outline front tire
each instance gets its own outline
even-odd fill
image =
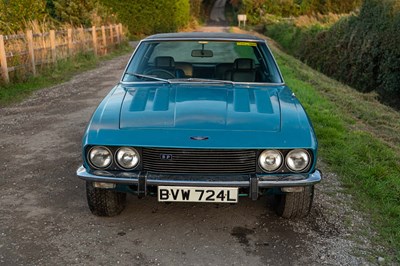
[[[126,193],[119,192],[102,188],[98,188],[94,187],[93,182],[86,181],[86,188],[87,200],[90,211],[95,215],[100,216],[110,217],[115,216],[121,213],[124,209],[126,205]]]
[[[295,192],[287,193],[275,196],[276,204],[276,211],[279,216],[290,219],[295,218],[302,218],[306,217],[309,213],[311,209],[314,195],[314,186],[306,186],[302,192]]]

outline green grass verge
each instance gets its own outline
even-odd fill
[[[0,106],[4,106],[23,100],[33,92],[37,90],[67,81],[76,74],[86,70],[93,69],[102,61],[108,60],[117,56],[132,52],[132,48],[128,43],[124,43],[117,49],[108,55],[100,57],[96,57],[90,53],[80,54],[68,59],[58,61],[56,65],[43,70],[38,76],[28,78],[22,82],[19,82],[7,84],[0,84]]]
[[[377,254],[390,260],[400,262],[400,151],[396,149],[400,132],[400,114],[380,104],[372,97],[363,95],[346,86],[327,77],[313,70],[292,57],[272,47],[286,82],[296,94],[306,109],[313,123],[320,145],[319,153],[330,169],[340,176],[347,191],[355,196],[355,203],[371,220],[379,235],[374,239],[390,250],[390,254]],[[380,131],[379,125],[384,125]]]

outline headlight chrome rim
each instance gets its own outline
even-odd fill
[[[130,170],[134,169],[139,165],[140,161],[140,155],[138,151],[134,148],[130,147],[121,147],[116,151],[115,156],[115,161],[119,168],[126,170]],[[121,162],[122,158],[122,155],[120,155],[120,152],[125,151],[123,150],[133,152],[135,155],[136,161],[130,166],[125,165],[123,164],[125,163]]]
[[[282,152],[278,150],[265,150],[259,155],[258,162],[258,163],[260,167],[264,172],[268,172],[269,173],[278,171],[282,166],[284,159]],[[274,157],[275,154],[275,158],[270,158],[278,161],[276,162],[274,162],[273,165],[276,165],[268,168],[265,164],[265,162],[267,159],[268,154],[273,157]]]
[[[291,171],[296,173],[306,171],[304,170],[308,169],[311,163],[311,156],[309,152],[307,150],[303,149],[296,149],[289,151],[287,155],[286,154],[285,163],[287,168]],[[307,159],[303,161],[305,162],[303,166],[301,167],[296,167],[295,165],[296,163],[292,161],[290,161],[292,157],[290,156],[294,154],[295,153],[303,153]]]
[[[87,159],[91,167],[92,167],[95,169],[106,169],[112,165],[113,159],[113,155],[110,149],[104,146],[94,146],[90,148],[87,154]],[[109,159],[107,159],[108,163],[107,163],[103,166],[95,165],[97,164],[93,162],[94,158],[94,155],[92,158],[92,152],[96,149],[102,149],[107,152],[108,152],[109,156]]]

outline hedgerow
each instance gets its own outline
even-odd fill
[[[44,1],[30,0],[10,0],[8,1],[0,1],[0,34],[11,34],[20,30],[23,28],[24,23],[35,20],[43,20],[46,15],[46,5]]]
[[[141,36],[156,33],[177,31],[178,29],[187,25],[190,19],[190,5],[189,0],[159,0],[155,1],[151,0],[124,1],[116,0],[102,0],[103,4],[111,8],[121,22],[128,27],[130,33],[134,36]]]
[[[329,29],[312,27],[308,28],[300,28],[291,23],[281,23],[267,27],[267,34],[276,39],[287,50],[308,64],[330,76],[346,83],[362,92],[377,92],[383,101],[400,109],[400,3],[396,0],[365,0],[358,16],[354,15],[340,20]]]
[[[147,35],[155,33],[176,31],[188,25],[190,20],[200,19],[202,5],[202,0],[159,0],[155,1],[149,0],[122,1],[118,0],[38,0],[0,0],[0,34],[12,34],[12,33],[26,30],[26,22],[38,21],[42,24],[57,26],[68,24],[75,26],[80,26],[89,27],[92,25],[102,25],[110,23],[120,22],[129,29],[132,36],[138,36]]]
[[[231,4],[237,8],[240,13],[247,14],[248,19],[250,24],[257,24],[261,22],[266,14],[271,14],[284,17],[304,15],[324,14],[333,13],[347,13],[359,7],[362,0],[295,0],[297,1],[289,0],[279,0],[281,1],[273,0],[230,0]]]

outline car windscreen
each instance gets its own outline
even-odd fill
[[[123,81],[127,82],[146,81],[150,81],[152,77],[160,79],[174,80],[189,79],[213,79],[240,82],[283,83],[274,60],[269,50],[264,42],[232,41],[223,41],[197,40],[195,41],[142,41],[128,65],[126,73],[123,77]]]

